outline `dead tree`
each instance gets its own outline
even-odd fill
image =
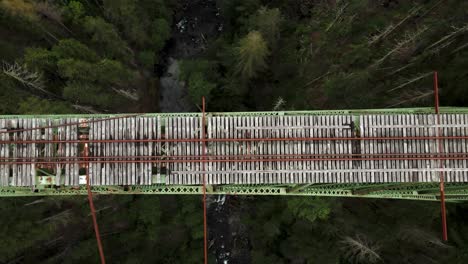
[[[358,235],[354,238],[350,237],[346,237],[341,241],[342,247],[345,257],[353,260],[358,263],[376,263],[382,260],[379,254],[378,255],[379,246],[371,243],[361,235]]]
[[[378,60],[374,62],[374,64],[370,67],[376,67],[383,63],[385,61],[391,56],[398,51],[403,47],[408,44],[414,42],[421,34],[427,30],[427,27],[423,27],[415,32],[410,33],[406,35],[403,39],[396,43],[396,45],[388,52]]]
[[[427,72],[429,73],[424,73],[412,78],[407,80],[403,83],[396,87],[389,90],[388,91],[388,92],[392,92],[396,90],[400,89],[406,86],[424,78],[428,76],[434,74],[431,72]]]
[[[3,63],[2,70],[4,74],[14,79],[22,84],[26,86],[40,91],[49,95],[56,96],[44,88],[44,83],[42,78],[42,74],[38,72],[33,72],[27,69],[26,65],[21,65],[17,63],[10,64],[4,61]]]
[[[379,43],[397,29],[399,28],[408,21],[412,18],[415,17],[422,8],[422,6],[418,7],[416,7],[411,9],[408,14],[407,16],[406,16],[395,25],[391,24],[384,30],[379,34],[375,36],[371,37],[370,41],[368,43],[369,46],[375,45],[375,44]]]

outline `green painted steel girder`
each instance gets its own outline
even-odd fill
[[[258,185],[244,186],[232,185],[210,186],[207,189],[207,195],[259,195],[282,196],[314,196],[358,198],[391,199],[418,200],[425,201],[440,201],[438,194],[435,190],[432,192],[427,192],[427,187],[419,184],[420,189],[416,186],[396,188],[394,184],[391,185],[394,190],[383,192],[372,192],[363,194],[355,191],[364,187],[358,184],[346,186],[345,184],[331,186],[331,185],[322,186],[304,185],[304,188],[296,188],[299,186],[274,186]],[[190,186],[184,185],[174,185],[170,186],[158,184],[159,185],[137,186],[94,186],[91,188],[93,193],[103,195],[131,195],[135,194],[140,195],[149,194],[194,195],[201,195],[204,187],[197,185]],[[22,187],[6,187],[0,188],[0,197],[37,196],[87,195],[86,186],[72,187],[58,187],[50,185],[34,189]],[[459,202],[468,201],[468,184],[452,184],[448,183],[446,187],[446,201],[451,202]],[[381,184],[364,184],[370,188],[380,188],[385,187]],[[435,185],[438,183],[431,183]]]

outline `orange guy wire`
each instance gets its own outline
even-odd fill
[[[205,174],[206,168],[205,169],[206,163],[206,142],[203,142],[202,146],[203,156],[202,166],[203,176],[203,214],[204,238],[204,263],[207,264],[208,262],[208,253],[207,232],[207,215],[206,194],[206,172]],[[202,135],[204,141],[206,136],[205,133],[205,97],[202,97]]]
[[[442,228],[442,232],[443,240],[446,241],[448,240],[447,227],[446,211],[445,200],[444,177],[444,171],[439,171],[440,179],[440,192],[441,208]],[[440,123],[439,104],[438,81],[438,73],[436,70],[434,73],[434,85],[435,107],[435,112],[437,115],[437,125],[441,124]],[[443,148],[442,141],[440,138],[442,131],[440,127],[438,129],[437,136],[439,136],[438,144],[439,148],[439,153],[443,152]],[[440,167],[443,168],[444,166],[442,159],[439,159]]]
[[[96,212],[94,205],[93,198],[90,185],[89,168],[89,163],[90,162],[85,162],[86,170],[86,183],[88,199],[91,212],[96,239],[99,253],[101,261],[101,264],[105,264],[106,263],[103,249],[100,235],[99,228],[97,221]],[[89,156],[88,149],[88,145],[86,142],[84,146],[84,151],[85,161],[87,160],[85,159]]]

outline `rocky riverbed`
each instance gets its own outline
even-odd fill
[[[165,52],[159,84],[159,112],[195,112],[199,110],[189,98],[187,88],[184,82],[180,80],[180,62],[187,59],[196,58],[205,51],[209,41],[213,39],[222,32],[223,27],[220,17],[220,11],[216,6],[216,1],[212,0],[188,0],[180,4],[174,20],[172,38],[169,42]],[[242,197],[209,195],[207,201],[208,211],[209,253],[216,256],[216,263],[250,263],[248,235],[240,220],[241,209],[236,206],[236,201]]]

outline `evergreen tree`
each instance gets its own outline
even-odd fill
[[[238,57],[237,68],[238,73],[244,78],[248,80],[256,76],[261,71],[267,69],[266,60],[269,53],[267,45],[262,35],[259,31],[251,31],[243,38],[239,41],[239,45],[236,49]]]

